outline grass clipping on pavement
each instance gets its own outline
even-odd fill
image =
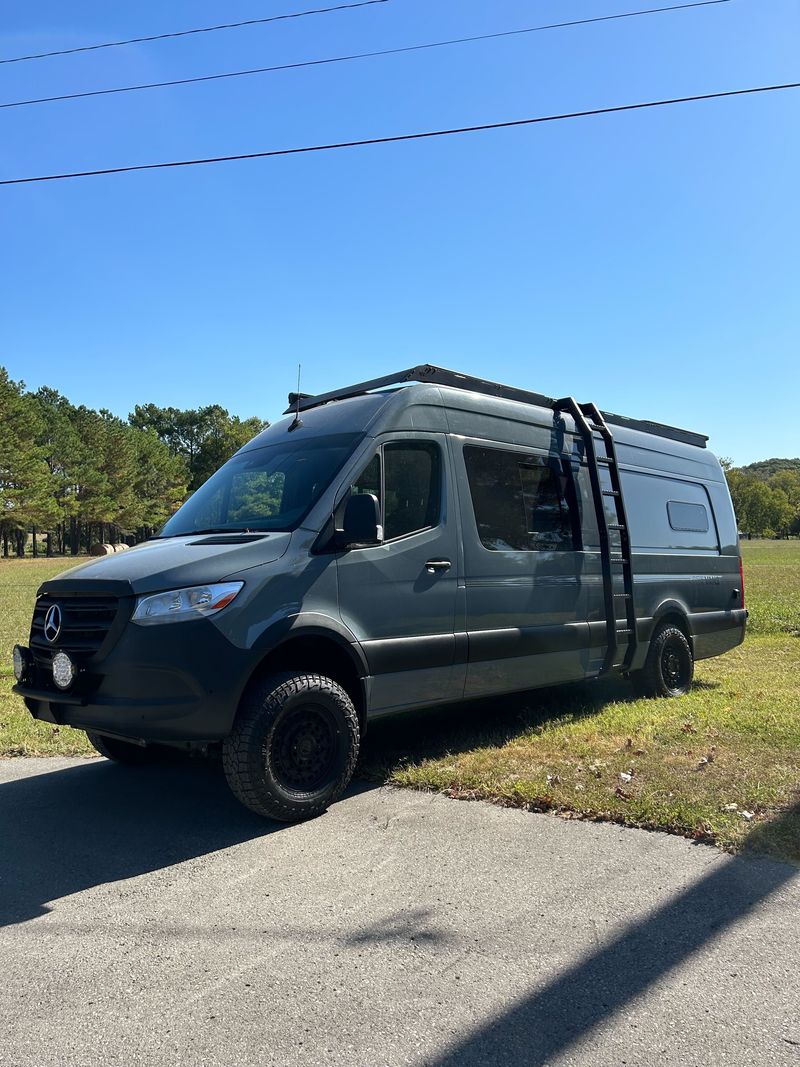
[[[800,541],[744,542],[746,593],[751,617],[745,644],[722,657],[697,663],[694,691],[680,699],[634,699],[630,685],[619,678],[401,717],[369,728],[359,772],[399,785],[560,814],[670,831],[735,850],[751,848],[800,863]],[[10,649],[15,641],[26,642],[36,587],[65,568],[69,561],[0,561],[0,756],[94,754],[82,731],[35,722],[12,690]]]

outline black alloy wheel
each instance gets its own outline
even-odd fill
[[[276,725],[268,754],[275,778],[289,790],[297,792],[314,792],[328,777],[335,759],[337,735],[335,720],[328,709],[319,705],[309,704],[295,709],[281,718]]]
[[[683,689],[686,685],[686,667],[685,660],[680,653],[680,649],[676,648],[675,643],[671,643],[664,646],[661,656],[661,667],[662,675],[667,686],[672,690]]]
[[[652,696],[675,697],[685,695],[691,688],[693,678],[694,662],[691,647],[685,633],[674,624],[665,623],[652,636],[644,668],[633,676],[642,695]]]
[[[351,778],[358,755],[360,740],[359,718],[351,697],[339,684],[327,677],[315,674],[287,673],[266,678],[252,686],[243,699],[232,732],[223,744],[223,765],[229,787],[242,804],[263,816],[285,822],[298,821],[319,815],[344,792]]]

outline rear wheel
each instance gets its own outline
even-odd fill
[[[651,640],[645,666],[635,677],[638,689],[643,695],[673,697],[684,695],[689,692],[692,684],[694,664],[691,648],[685,635],[676,625],[664,624],[655,634]]]
[[[229,787],[240,802],[260,815],[286,822],[297,821],[319,815],[342,794],[352,775],[358,755],[360,735],[357,713],[350,697],[337,683],[322,675],[293,673],[274,676],[254,687],[244,698],[234,729],[223,745],[223,764]]]

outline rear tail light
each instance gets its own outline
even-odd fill
[[[740,555],[739,562],[740,586],[740,597],[741,607],[745,608],[745,588],[744,581],[743,560]]]

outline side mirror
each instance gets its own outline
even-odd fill
[[[347,547],[354,544],[380,544],[384,538],[380,522],[380,507],[377,497],[372,494],[353,494],[348,499],[345,507],[342,530],[338,532],[336,540],[339,547]]]

